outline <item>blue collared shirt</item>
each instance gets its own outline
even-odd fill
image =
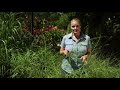
[[[87,53],[87,49],[90,48],[91,48],[90,36],[89,38],[89,36],[82,33],[81,34],[78,42],[76,43],[72,34],[72,33],[65,35],[62,40],[61,43],[61,48],[65,48],[66,49],[70,52],[69,56],[76,64],[74,65],[79,66],[80,66],[81,63],[80,58],[82,56],[86,54]],[[72,71],[73,71],[74,68],[72,68],[72,64],[69,63],[68,60],[64,59],[62,63],[62,66],[61,66],[63,70],[64,70],[69,73]]]

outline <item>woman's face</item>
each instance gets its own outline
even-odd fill
[[[81,27],[79,22],[74,20],[72,21],[71,22],[71,29],[72,29],[74,34],[79,33],[80,33],[81,28],[80,30]]]

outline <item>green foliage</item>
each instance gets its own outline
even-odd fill
[[[90,57],[87,63],[84,67],[85,68],[81,68],[75,71],[74,72],[74,73],[68,74],[67,73],[66,78],[119,78],[120,76],[120,71],[119,67],[116,67],[110,66],[109,58],[105,60],[103,60],[97,59],[95,55],[92,55],[91,58]]]
[[[65,34],[65,31],[64,30],[56,29],[57,30],[49,31],[50,32],[46,31],[45,34],[45,36],[48,38],[46,40],[48,44],[50,42],[51,44],[51,42],[55,44],[56,44],[60,43],[62,39]]]
[[[12,67],[11,69],[12,73],[11,78],[55,78],[59,77],[60,71],[59,72],[60,60],[60,56],[59,59],[57,54],[55,55],[51,54],[53,53],[49,51],[44,49],[39,49],[39,51],[35,52],[29,50],[26,52],[22,54],[18,53],[15,54],[15,53],[12,54],[11,63],[11,67]]]
[[[68,15],[64,14],[63,16],[62,14],[58,21],[56,21],[56,26],[57,24],[58,28],[62,29],[66,29],[68,24],[69,24],[70,21],[69,20]]]
[[[11,69],[11,78],[62,78],[61,75],[60,68],[61,62],[63,58],[62,56],[56,53],[57,54],[53,54],[50,50],[46,49],[39,49],[39,51],[35,52],[29,50],[25,53],[22,54],[18,53],[14,53],[12,54],[11,63],[12,68]],[[120,71],[119,67],[114,67],[110,66],[110,64],[109,59],[103,60],[101,60],[97,59],[95,55],[92,55],[89,59],[87,63],[84,67],[74,71],[74,73],[68,74],[64,77],[67,78],[119,78],[120,76]]]
[[[60,78],[61,76],[60,67],[61,61],[64,57],[58,54],[60,47],[57,47],[57,44],[60,44],[62,38],[66,33],[70,33],[71,31],[70,27],[69,22],[72,17],[76,16],[76,13],[72,12],[67,13],[63,13],[57,12],[58,13],[50,12],[35,12],[33,16],[37,16],[37,19],[34,18],[34,27],[32,28],[36,30],[32,32],[31,33],[32,29],[31,25],[33,24],[31,20],[32,20],[32,13],[30,12],[26,13],[22,12],[18,13],[14,12],[1,12],[0,15],[0,77],[22,78],[55,78]],[[98,43],[93,43],[93,49],[92,55],[88,62],[83,69],[76,70],[75,72],[66,76],[66,78],[119,78],[120,76],[120,72],[119,68],[115,67],[120,65],[118,64],[113,67],[113,63],[109,63],[111,62],[110,58],[111,56],[108,52],[110,50],[114,51],[114,57],[116,54],[119,58],[119,53],[118,49],[119,45],[117,42],[119,42],[119,26],[120,28],[119,21],[119,12],[117,16],[116,12],[114,15],[108,16],[106,14],[103,14],[107,16],[101,17],[101,19],[106,21],[104,22],[99,19],[102,25],[100,26],[104,27],[102,31],[106,31],[104,35],[108,35],[108,37],[113,34],[114,38],[108,38],[104,40],[105,41],[96,39],[94,42],[98,41]],[[87,13],[82,13],[84,25],[88,25],[85,28],[87,29],[87,33],[92,32],[90,35],[94,35],[96,32],[99,37],[98,28],[100,31],[100,28],[98,20],[99,14],[95,13],[94,14],[88,13],[88,15],[85,14]],[[105,58],[98,58],[97,54],[97,51],[101,50],[101,48],[101,47],[108,45],[109,50],[103,49],[102,54],[99,53],[100,57],[106,57],[108,53],[109,58],[103,59]],[[91,23],[86,19],[84,19],[84,15],[86,15],[86,18],[90,18],[92,23]],[[99,45],[99,46],[102,46],[98,48],[99,41],[103,43]],[[116,57],[112,58],[112,62],[116,59],[117,61]],[[57,24],[57,29],[53,29]],[[93,27],[97,24],[99,27]],[[49,27],[49,25],[54,27],[53,28]],[[107,18],[111,18],[108,21]],[[53,49],[57,49],[54,52]],[[35,26],[37,23],[39,25]],[[103,53],[106,51],[107,53]],[[83,71],[85,71],[84,75]],[[110,33],[107,32],[110,31]],[[96,47],[97,44],[97,49]],[[95,18],[95,22],[94,21]]]

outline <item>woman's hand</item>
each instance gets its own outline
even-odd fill
[[[80,60],[81,59],[83,63],[86,63],[87,59],[88,56],[86,55],[85,55],[81,56]]]
[[[91,49],[89,48],[88,47],[87,52],[85,55],[81,56],[81,58],[80,58],[84,64],[85,64],[91,53]]]
[[[65,56],[67,56],[69,52],[66,48],[63,52]]]
[[[69,51],[68,50],[64,48],[60,48],[60,54],[62,54],[66,56],[68,55]]]

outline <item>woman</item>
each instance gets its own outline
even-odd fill
[[[77,18],[75,18],[71,20],[70,24],[72,31],[71,33],[64,36],[61,42],[60,54],[62,54],[66,56],[66,57],[67,58],[63,59],[61,67],[62,71],[62,74],[67,73],[71,73],[76,69],[77,69],[83,64],[86,62],[91,53],[91,45],[90,38],[89,36],[82,33],[81,30],[81,23],[79,19]]]

